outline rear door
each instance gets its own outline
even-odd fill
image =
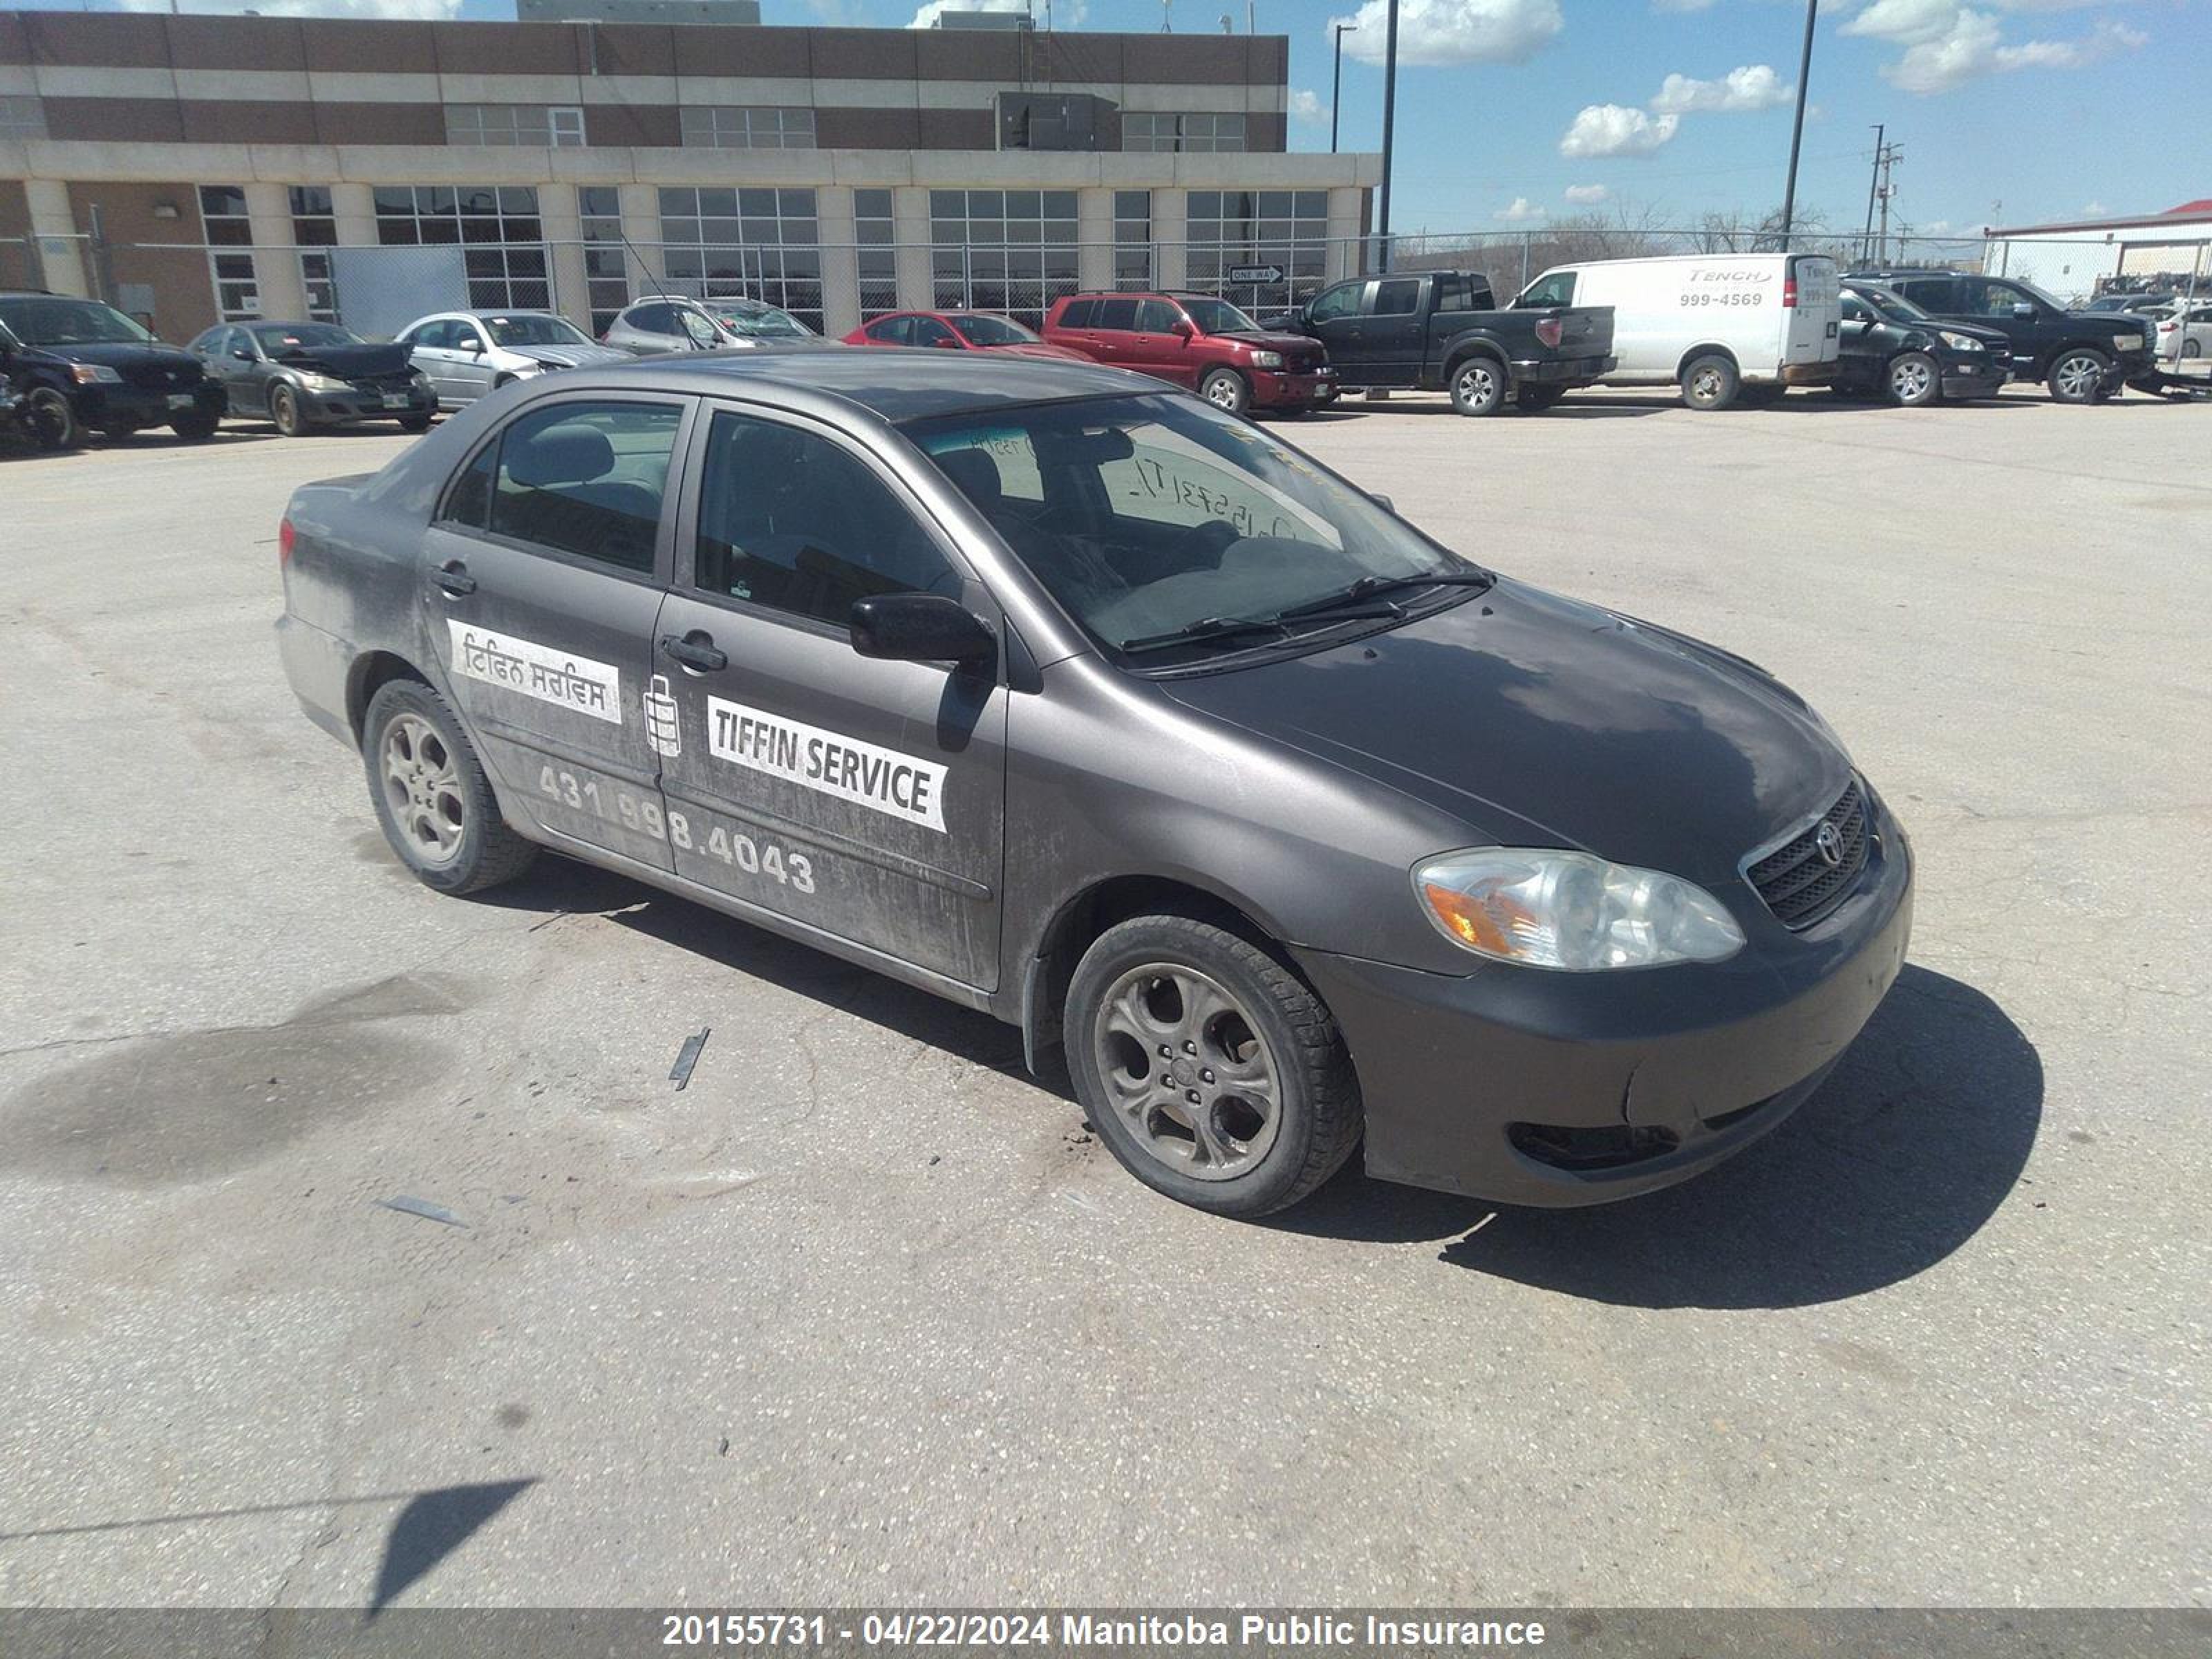
[[[597,392],[533,403],[482,444],[447,489],[427,538],[421,599],[431,645],[453,698],[501,789],[502,800],[558,835],[665,869],[672,867],[659,791],[653,637],[672,563],[672,474],[691,408],[688,398]]]
[[[747,902],[978,988],[996,987],[1002,878],[1006,699],[999,672],[956,672],[945,665],[861,658],[849,642],[849,613],[856,599],[902,590],[945,592],[1000,620],[945,536],[885,467],[832,430],[776,412],[733,404],[714,407],[691,437],[696,488],[681,520],[678,580],[659,621],[658,675],[665,677],[673,717],[661,764],[667,825],[676,872]]]
[[[1364,337],[1370,365],[1370,383],[1388,386],[1413,386],[1420,375],[1427,333],[1422,307],[1425,278],[1416,276],[1379,277],[1373,284],[1367,301]]]
[[[1085,348],[1096,360],[1119,367],[1137,367],[1130,348],[1136,329],[1139,301],[1133,298],[1118,296],[1098,301],[1090,327],[1085,336]]]
[[[1835,260],[1826,256],[1793,255],[1787,259],[1786,281],[1795,287],[1785,290],[1786,345],[1784,362],[1790,364],[1832,362],[1839,351],[1840,297],[1839,273]],[[1794,291],[1795,305],[1787,304],[1789,294]]]

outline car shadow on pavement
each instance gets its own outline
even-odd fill
[[[1832,1077],[1791,1120],[1735,1159],[1673,1188],[1613,1205],[1566,1211],[1511,1208],[1396,1187],[1349,1174],[1272,1224],[1302,1234],[1382,1241],[1445,1240],[1440,1259],[1475,1271],[1601,1303],[1654,1308],[1752,1309],[1811,1305],[1865,1294],[1923,1273],[1964,1245],[2019,1186],[2041,1121],[2045,1075],[2037,1050],[1996,1004],[1968,984],[1910,964]]]

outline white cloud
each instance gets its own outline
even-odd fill
[[[934,27],[940,14],[945,11],[981,11],[1006,14],[1035,14],[1039,27],[1043,26],[1043,0],[1036,0],[1033,6],[1029,0],[930,0],[921,7],[906,27],[917,29]],[[1083,0],[1054,0],[1053,21],[1055,27],[1071,27],[1084,21],[1086,8]]]
[[[451,20],[459,15],[460,0],[179,0],[182,10],[188,15],[240,15],[248,11],[269,17],[325,17],[377,20]],[[117,9],[126,11],[169,13],[172,0],[118,0]]]
[[[1680,115],[1665,112],[1655,118],[1640,109],[1613,104],[1591,105],[1580,111],[1558,145],[1560,155],[1571,158],[1650,155],[1671,140],[1679,127]]]
[[[2085,204],[2082,212],[2086,217],[2100,217],[2106,215],[2109,210],[2105,204],[2100,201],[2093,199]]]
[[[1697,111],[1758,111],[1786,103],[1794,96],[1795,87],[1784,84],[1772,66],[1759,64],[1737,67],[1720,80],[1700,80],[1670,73],[1649,106],[1653,112],[1663,113]]]
[[[1651,0],[1652,9],[1655,12],[1682,14],[1699,12],[1709,9],[1715,3],[1715,0]]]
[[[1876,0],[1841,25],[1843,33],[1883,40],[1905,48],[1899,58],[1881,67],[1883,76],[1899,89],[1922,94],[1941,93],[1987,75],[2030,69],[2074,69],[2147,44],[2148,35],[2110,19],[2099,21],[2087,35],[2071,40],[2006,42],[1997,12],[2051,11],[2070,9],[2081,0],[1990,0],[1996,10],[1978,9],[1952,0]]]
[[[1508,222],[1527,222],[1540,220],[1547,216],[1547,210],[1530,202],[1526,197],[1517,196],[1510,205],[1496,211],[1492,217]]]
[[[1329,106],[1319,99],[1316,92],[1303,89],[1294,89],[1289,94],[1288,112],[1292,119],[1310,124],[1326,123],[1331,115]]]
[[[1401,0],[1398,55],[1401,64],[1420,66],[1523,62],[1559,34],[1565,25],[1558,0]],[[1385,58],[1388,0],[1364,0],[1355,15],[1330,20],[1358,23],[1357,32],[1346,36],[1346,53],[1361,62],[1379,65]]]
[[[1582,205],[1592,205],[1603,203],[1609,199],[1612,194],[1610,187],[1602,184],[1569,185],[1563,192],[1564,199],[1571,204]]]

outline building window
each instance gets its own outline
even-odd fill
[[[808,106],[684,106],[680,112],[682,142],[688,148],[742,149],[811,149],[817,147],[815,111]]]
[[[289,190],[294,240],[301,251],[298,256],[302,285],[306,293],[309,320],[332,322],[339,320],[331,254],[325,251],[337,244],[336,224],[331,191],[327,187],[294,185]]]
[[[1077,197],[1073,191],[933,190],[930,193],[934,303],[938,309],[975,308],[1003,312],[1037,327],[1053,301],[1078,289]]]
[[[579,192],[588,301],[593,333],[603,335],[629,301],[629,280],[621,217],[618,189],[613,185],[583,186]]]
[[[202,185],[198,192],[218,316],[223,321],[249,320],[260,317],[258,282],[248,212],[242,188],[234,185]]]
[[[583,116],[580,107],[525,105],[447,105],[446,115],[448,144],[539,148],[581,147],[585,143]]]
[[[673,290],[701,298],[751,297],[785,308],[818,331],[822,325],[821,250],[814,189],[665,188],[659,191],[665,278]]]
[[[1188,197],[1188,279],[1193,287],[1218,293],[1247,308],[1296,303],[1319,290],[1327,270],[1328,191],[1191,191]],[[1231,284],[1227,273],[1237,267],[1277,267],[1285,274],[1281,283]]]
[[[38,96],[27,94],[0,95],[0,140],[26,140],[44,138],[46,135],[41,102]]]
[[[1243,152],[1248,149],[1246,117],[1241,113],[1217,112],[1135,112],[1122,115],[1123,149],[1130,151],[1211,152]]]
[[[385,246],[463,244],[467,303],[471,308],[550,309],[552,296],[536,189],[530,186],[377,186],[374,192],[379,240]]]
[[[1152,241],[1151,192],[1147,190],[1116,191],[1114,194],[1114,287],[1124,290],[1147,290],[1156,283]]]
[[[856,260],[861,318],[864,322],[901,308],[898,301],[893,191],[887,189],[860,189],[854,191]]]

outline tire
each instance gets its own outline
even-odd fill
[[[80,447],[85,435],[70,398],[57,388],[41,386],[29,395],[27,426],[33,441],[40,451],[57,452]]]
[[[171,422],[171,428],[180,440],[194,442],[204,441],[212,437],[220,425],[220,416],[204,411],[198,411]]]
[[[441,893],[458,895],[478,891],[513,879],[530,866],[538,849],[506,825],[481,762],[448,706],[431,688],[417,680],[387,681],[372,698],[363,721],[362,753],[367,780],[380,825],[398,858],[424,884]]]
[[[397,424],[401,431],[410,434],[418,434],[428,430],[432,423],[433,416],[428,412],[399,416]]]
[[[1204,376],[1199,388],[1200,395],[1212,406],[1227,413],[1242,416],[1248,411],[1250,402],[1250,388],[1243,376],[1233,369],[1216,368]]]
[[[2093,349],[2079,347],[2064,349],[2051,362],[2046,384],[2054,400],[2071,404],[2087,404],[2100,400],[2106,377],[2112,368],[2111,359]]]
[[[1510,389],[1510,377],[1503,364],[1487,356],[1477,355],[1462,360],[1450,370],[1449,392],[1454,409],[1463,416],[1477,417],[1489,416],[1500,409]]]
[[[1515,395],[1517,406],[1526,413],[1541,413],[1555,406],[1565,397],[1565,388],[1555,386],[1530,384],[1519,386]]]
[[[270,419],[281,435],[295,438],[307,435],[312,429],[295,389],[281,383],[271,388],[269,397]]]
[[[1711,352],[1694,358],[1682,368],[1680,380],[1686,407],[1709,413],[1727,409],[1736,403],[1741,383],[1735,364],[1727,356]]]
[[[1906,351],[1892,359],[1885,370],[1884,390],[1890,403],[1900,407],[1920,407],[1937,401],[1941,395],[1941,374],[1933,358],[1927,352]]]
[[[2202,343],[2193,339],[2184,339],[2180,354],[2183,359],[2195,359],[2202,356],[2203,350]]]
[[[1087,951],[1074,973],[1063,1015],[1068,1063],[1079,1098],[1100,1138],[1131,1175],[1168,1197],[1217,1215],[1254,1218],[1281,1209],[1310,1194],[1344,1164],[1358,1142],[1363,1118],[1356,1077],[1334,1017],[1305,983],[1251,941],[1196,915],[1164,914],[1137,917],[1107,930]]]

